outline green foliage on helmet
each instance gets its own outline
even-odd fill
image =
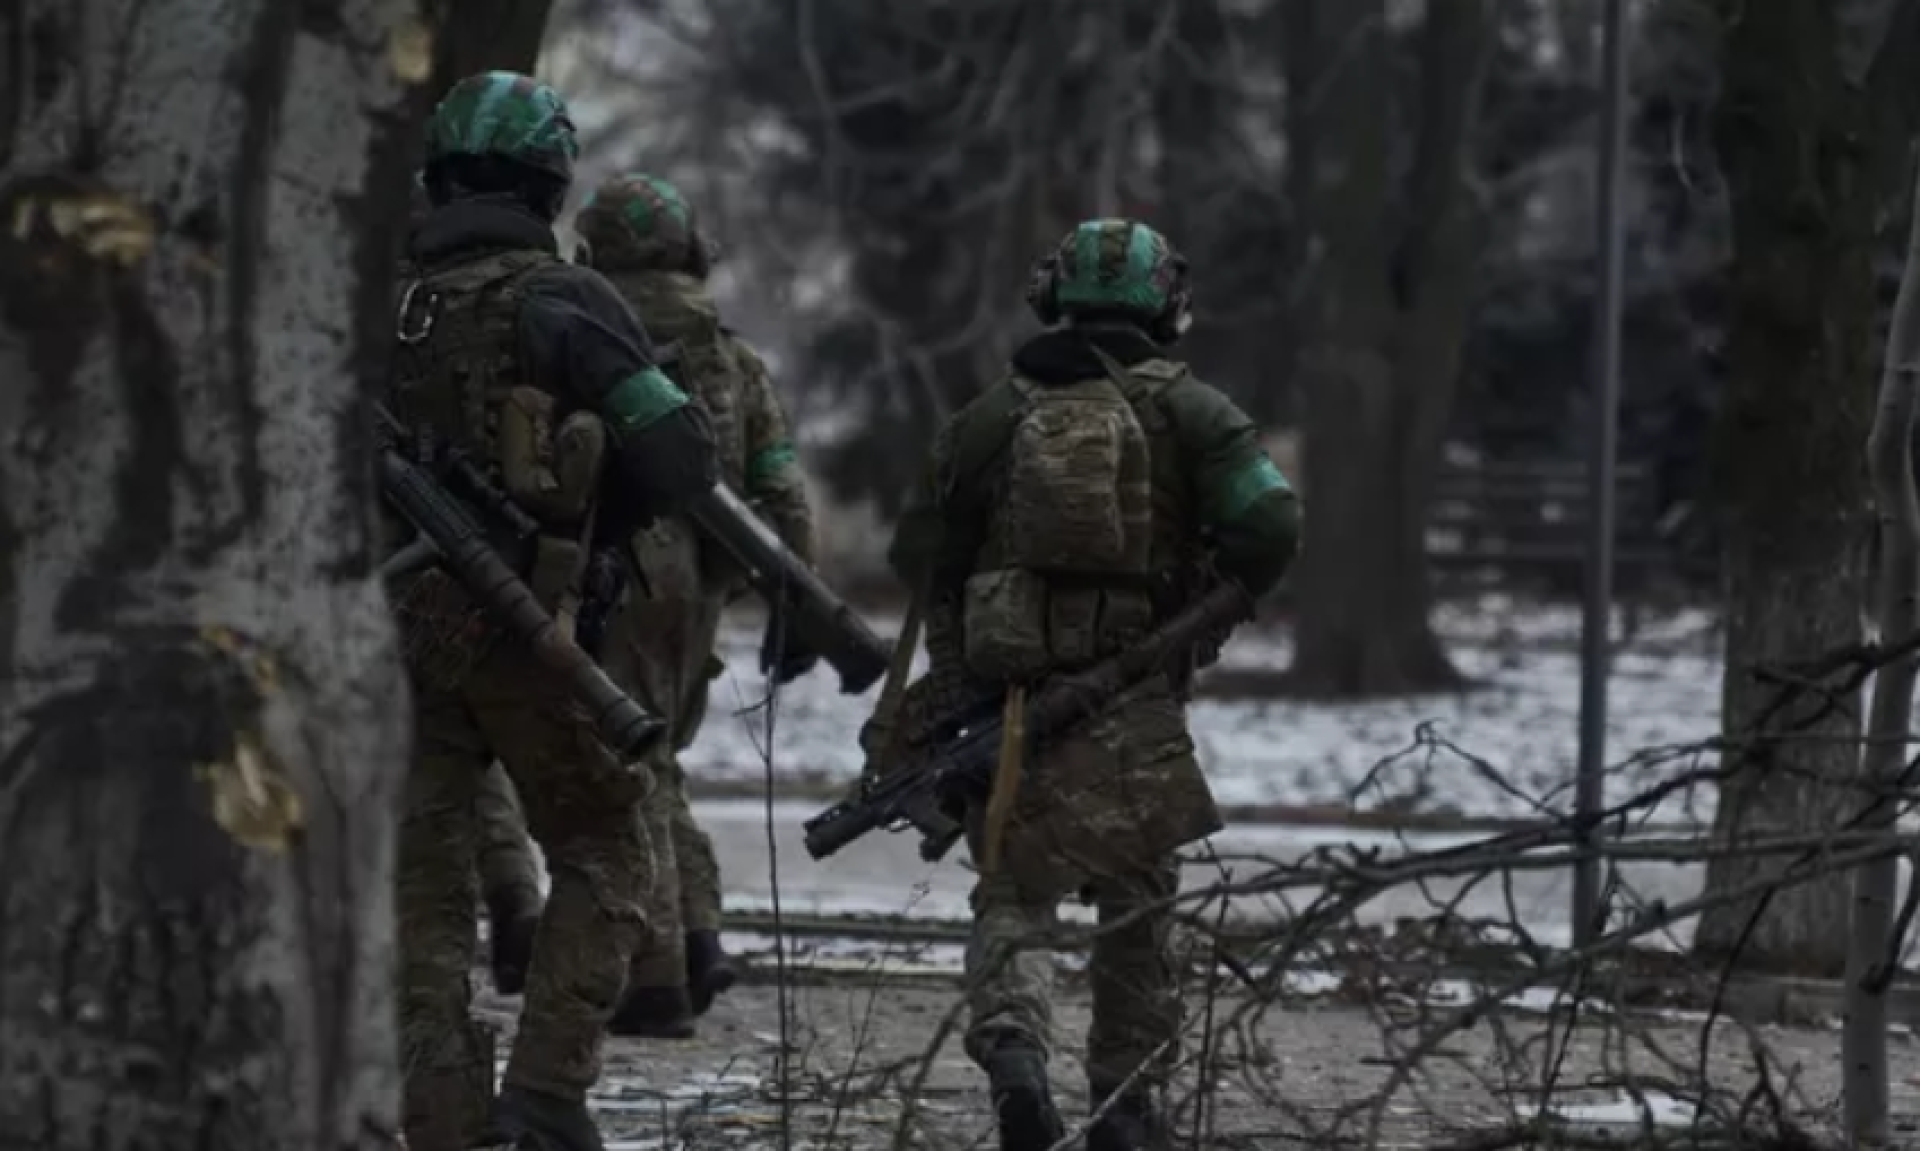
[[[574,230],[590,244],[597,267],[680,271],[697,269],[703,244],[695,212],[680,191],[665,179],[640,172],[613,176],[589,194],[576,219]]]
[[[458,155],[497,156],[570,181],[579,149],[575,129],[564,100],[553,88],[530,77],[513,72],[495,71],[468,77],[453,86],[438,104],[427,125],[426,158],[428,163]]]
[[[1166,310],[1174,294],[1182,265],[1170,243],[1155,230],[1143,224],[1123,219],[1101,219],[1082,222],[1063,240],[1054,257],[1053,304],[1063,314],[1086,311],[1118,311],[1157,315]]]

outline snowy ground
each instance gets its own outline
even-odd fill
[[[1194,736],[1221,803],[1242,808],[1395,810],[1486,817],[1525,817],[1569,809],[1579,710],[1578,611],[1488,598],[1441,613],[1440,627],[1459,666],[1479,684],[1468,693],[1347,705],[1309,704],[1291,700],[1207,698],[1205,685],[1191,712]],[[1626,799],[1660,777],[1709,762],[1690,753],[1636,754],[1691,745],[1714,734],[1720,686],[1719,640],[1704,613],[1685,612],[1649,621],[1616,661],[1609,689],[1609,800]],[[821,668],[780,693],[772,771],[786,788],[845,782],[860,769],[855,737],[878,689],[861,698],[841,696],[831,670]],[[765,778],[766,713],[755,706],[765,695],[755,658],[760,632],[757,620],[742,615],[722,637],[730,671],[715,685],[708,727],[686,761],[691,774],[704,784],[733,786]],[[1290,658],[1290,638],[1278,627],[1237,636],[1220,666],[1227,677],[1283,669]],[[1710,817],[1710,796],[1681,797],[1661,810],[1662,821],[1691,821]],[[891,635],[897,622],[875,618],[875,629]]]
[[[1173,1086],[1174,1101],[1190,1100],[1204,1057],[1213,1114],[1202,1146],[1288,1149],[1367,1145],[1385,1151],[1443,1146],[1507,1146],[1497,1128],[1552,1115],[1591,1146],[1645,1146],[1654,1134],[1685,1139],[1697,1110],[1672,1084],[1713,1085],[1723,1109],[1754,1088],[1762,1056],[1790,1114],[1819,1132],[1831,1119],[1839,1091],[1838,1034],[1828,1029],[1708,1027],[1692,1019],[1624,1021],[1602,1011],[1547,1018],[1521,1007],[1477,1019],[1429,1053],[1411,1079],[1397,1075],[1402,1055],[1431,1017],[1297,1001],[1251,1017],[1231,1033],[1209,1030],[1209,1018],[1231,1016],[1244,1005],[1224,998],[1202,1012],[1195,988],[1184,1065]],[[611,1151],[668,1151],[780,1147],[880,1151],[910,1128],[910,1145],[936,1150],[993,1147],[984,1079],[957,1048],[954,990],[936,988],[835,983],[782,989],[745,985],[722,999],[691,1042],[610,1041],[603,1079],[590,1098]],[[1050,1069],[1063,1109],[1077,1124],[1087,1112],[1079,1056],[1089,1017],[1085,989],[1069,983],[1054,998],[1061,1044]],[[1920,1047],[1898,1042],[1890,1051],[1891,1105],[1900,1141],[1913,1136]],[[488,995],[477,1014],[509,1031],[515,1002]],[[1619,1084],[1630,1073],[1638,1079],[1631,1094]]]

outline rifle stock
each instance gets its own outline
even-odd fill
[[[560,678],[572,695],[589,709],[596,732],[609,746],[630,760],[645,756],[666,734],[666,724],[643,709],[607,677],[604,671],[563,631],[512,567],[498,555],[475,516],[428,471],[398,450],[405,431],[383,404],[375,403],[379,427],[378,475],[383,497],[420,535],[383,568],[383,576],[418,569],[422,542],[431,546],[441,565],[510,636],[528,646],[542,666]],[[527,524],[508,517],[506,526],[517,535]]]
[[[840,674],[843,693],[862,694],[887,671],[892,646],[875,634],[864,621],[801,561],[743,500],[721,481],[695,503],[689,513],[694,523],[747,571],[751,583],[773,611],[785,612],[796,635]]]
[[[804,824],[806,850],[813,859],[824,859],[874,830],[911,826],[922,834],[921,856],[931,862],[943,856],[961,836],[961,825],[953,810],[986,794],[999,752],[1001,722],[999,713],[974,710],[968,717],[934,724],[932,729],[952,732],[903,764],[855,787],[846,798]],[[1134,645],[1080,672],[1048,679],[1027,701],[1026,723],[1035,742],[1045,742],[1099,712],[1116,696],[1189,656],[1209,638],[1252,617],[1254,602],[1237,583],[1223,579],[1194,603]]]

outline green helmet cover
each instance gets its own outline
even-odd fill
[[[1156,315],[1167,309],[1179,274],[1180,260],[1170,243],[1158,232],[1144,224],[1122,219],[1097,219],[1080,223],[1061,243],[1055,255],[1054,302],[1062,313],[1096,310],[1121,310]]]
[[[575,230],[590,244],[597,266],[640,268],[679,271],[696,266],[696,254],[703,245],[695,212],[680,191],[666,179],[643,173],[629,173],[609,178],[588,195],[575,221]]]
[[[427,163],[457,155],[499,156],[570,182],[579,149],[575,128],[564,100],[551,86],[524,75],[501,70],[471,76],[455,84],[440,101],[428,122],[426,134]]]

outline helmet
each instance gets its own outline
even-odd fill
[[[685,271],[703,275],[710,254],[700,233],[696,214],[679,190],[664,178],[641,173],[613,176],[589,194],[576,218],[574,228],[590,246],[600,267]]]
[[[1147,225],[1126,219],[1098,219],[1080,223],[1052,252],[1035,266],[1027,293],[1027,302],[1042,323],[1050,326],[1072,316],[1107,316],[1140,322],[1157,338],[1168,342],[1183,333],[1191,303],[1186,262],[1163,236]]]
[[[574,125],[564,101],[553,88],[528,76],[503,70],[474,75],[455,84],[435,108],[426,129],[426,161],[428,165],[457,156],[498,157],[570,182],[579,148]]]

